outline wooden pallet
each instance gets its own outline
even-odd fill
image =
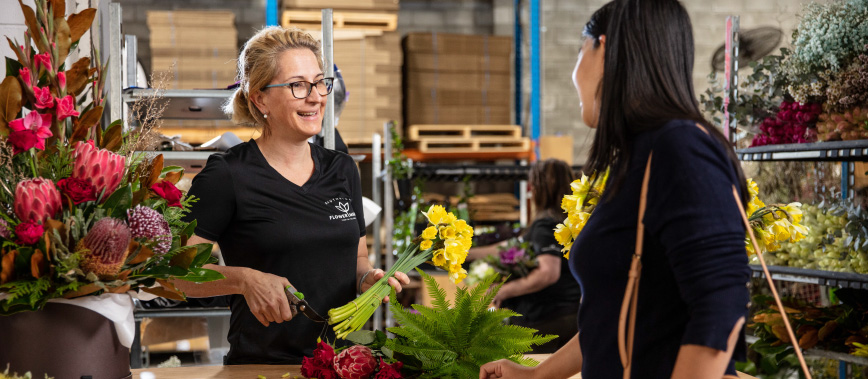
[[[419,151],[423,153],[449,153],[454,152],[458,153],[469,152],[521,152],[530,150],[530,140],[527,138],[516,138],[510,137],[504,138],[490,137],[488,138],[473,138],[469,139],[447,138],[427,138],[416,142]]]
[[[349,12],[333,12],[333,23],[335,29],[367,29],[387,31],[394,31],[397,27],[397,13],[371,13]],[[320,30],[322,25],[322,13],[319,11],[302,11],[288,10],[283,12],[281,24],[285,27],[291,26],[306,29],[311,29]]]
[[[408,128],[407,133],[407,139],[411,141],[420,141],[429,138],[449,138],[464,139],[478,137],[500,137],[521,138],[521,130],[520,126],[514,125],[413,125]]]

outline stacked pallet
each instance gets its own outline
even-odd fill
[[[349,146],[370,146],[374,132],[382,134],[384,124],[389,121],[401,122],[401,67],[403,60],[400,37],[397,31],[397,1],[392,0],[342,1],[294,0],[284,2],[282,21],[284,27],[298,27],[310,31],[318,39],[321,35],[321,10],[308,9],[333,7],[334,33],[334,61],[343,77],[348,95],[337,126],[345,143]]]
[[[529,138],[521,136],[521,127],[516,125],[412,125],[407,130],[406,140],[423,153],[501,153],[526,152],[532,147]]]
[[[153,71],[171,70],[174,76],[168,85],[169,89],[223,88],[235,82],[236,72],[235,60],[237,56],[237,33],[234,13],[227,11],[147,11],[147,23],[150,30],[150,43]]]
[[[511,85],[510,68],[512,39],[508,37],[430,33],[409,33],[403,43],[405,62],[405,119],[408,126],[419,124],[508,124],[510,120]]]

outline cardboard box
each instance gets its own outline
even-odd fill
[[[572,166],[573,164],[574,145],[573,144],[573,136],[557,136],[548,135],[544,136],[540,136],[539,144],[540,150],[540,159],[544,160],[552,158],[561,160]]]
[[[323,9],[327,8],[340,9],[365,10],[384,10],[397,11],[399,8],[399,0],[283,0],[282,5],[284,9],[297,9],[310,8]]]
[[[405,109],[406,125],[422,124],[510,124],[511,109],[508,107],[451,106],[439,108],[430,107],[422,108],[411,108]]]
[[[176,10],[172,11],[148,11],[146,17],[148,27],[159,26],[176,26],[181,25],[189,27],[225,28],[230,27],[234,29],[235,25],[235,16],[234,12],[230,11],[211,10],[207,11],[183,10]]]
[[[512,53],[513,37],[481,35],[471,35],[436,33],[409,33],[404,40],[404,51],[407,53],[424,53],[453,54],[493,56],[509,57]]]
[[[509,74],[511,71],[511,62],[508,56],[504,57],[495,57],[476,54],[446,54],[424,53],[407,54],[406,67],[408,71],[425,71],[450,72],[485,72],[503,74]]]
[[[430,106],[438,106],[443,107],[469,105],[484,106],[503,106],[508,107],[511,103],[510,97],[499,94],[493,94],[489,92],[475,91],[468,89],[453,90],[421,87],[413,87],[407,89],[406,98],[406,104],[411,108]]]

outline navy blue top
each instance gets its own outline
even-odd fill
[[[738,319],[747,316],[749,270],[744,242],[745,230],[732,191],[738,176],[722,145],[690,121],[674,120],[660,128],[635,135],[628,172],[618,192],[611,198],[604,196],[571,249],[570,268],[581,284],[583,297],[579,312],[580,343],[583,355],[582,377],[586,379],[621,378],[623,370],[618,353],[618,320],[635,243],[641,184],[649,154],[653,150],[646,214],[644,218],[645,232],[633,357],[632,378],[670,378],[680,346],[688,344],[705,346],[726,351],[728,338]],[[734,360],[744,360],[743,336],[736,349]],[[728,374],[736,374],[733,360],[727,370]]]

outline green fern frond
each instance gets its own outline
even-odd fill
[[[446,311],[450,309],[450,305],[446,298],[446,291],[441,288],[433,277],[422,270],[416,267],[416,270],[422,277],[428,292],[432,299],[432,303],[437,310],[442,311]]]

